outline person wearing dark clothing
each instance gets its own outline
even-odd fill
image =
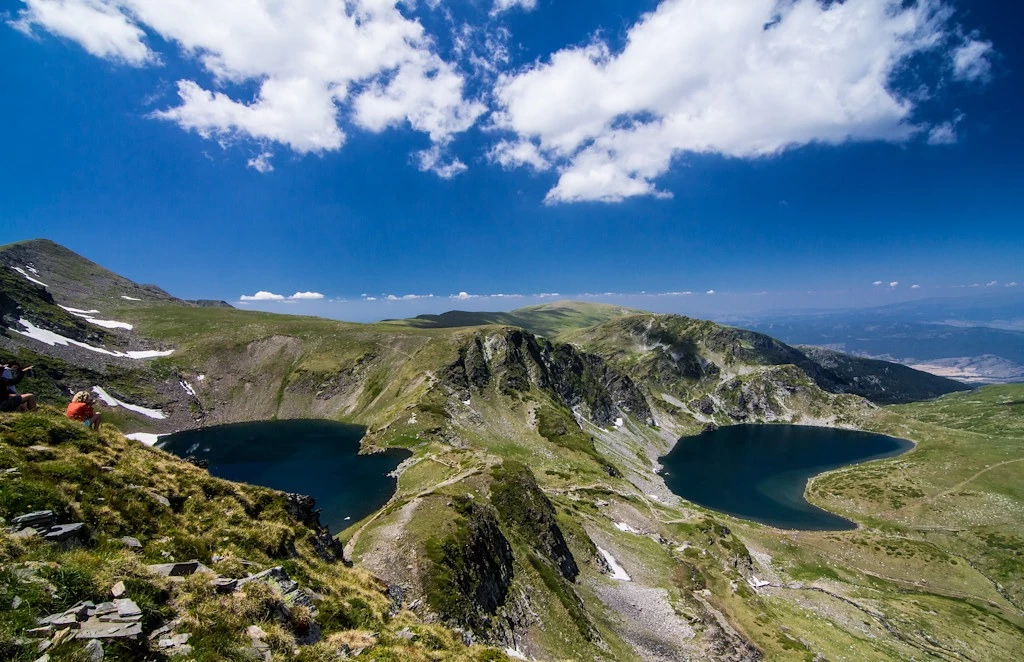
[[[2,366],[0,373],[0,411],[5,412],[34,410],[36,406],[36,398],[34,394],[18,394],[16,386],[24,377],[32,371],[32,366],[22,367],[16,360]]]

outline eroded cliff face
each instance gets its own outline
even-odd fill
[[[448,523],[449,531],[426,540],[426,554],[432,564],[425,578],[424,592],[431,608],[446,622],[470,630],[475,636],[491,639],[499,637],[504,623],[499,614],[507,601],[515,575],[513,551],[499,524],[494,511],[491,507],[461,495],[452,498],[452,507],[458,515]]]
[[[645,397],[630,377],[612,367],[599,356],[583,352],[570,344],[553,344],[522,330],[509,328],[499,331],[481,332],[473,336],[459,351],[458,359],[443,371],[444,383],[468,400],[473,389],[485,389],[493,383],[503,395],[513,395],[537,388],[548,392],[559,402],[595,424],[607,426],[626,413],[646,422],[653,420]]]

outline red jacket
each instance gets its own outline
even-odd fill
[[[95,411],[88,403],[80,402],[73,402],[68,405],[66,412],[66,416],[71,419],[78,421],[86,421],[90,419],[95,415]]]

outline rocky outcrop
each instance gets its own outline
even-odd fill
[[[315,499],[307,495],[288,493],[285,508],[291,517],[308,528],[311,532],[311,541],[314,549],[319,557],[326,561],[345,560],[343,553],[344,545],[331,535],[329,528],[320,522],[320,511],[315,506]]]
[[[524,330],[508,328],[497,332],[481,332],[471,337],[459,350],[458,358],[442,372],[442,382],[466,400],[473,389],[483,389],[495,382],[500,392],[509,395],[526,392],[533,388],[545,390],[568,408],[578,412],[593,423],[603,426],[609,426],[619,417],[627,414],[649,423],[653,420],[649,406],[643,394],[630,377],[612,367],[601,357],[583,352],[570,344],[557,344],[541,340]]]
[[[504,627],[499,612],[508,599],[514,576],[512,547],[502,531],[492,508],[475,502],[467,497],[455,497],[451,503],[459,515],[455,521],[455,530],[448,534],[430,539],[427,544],[427,551],[432,564],[425,583],[427,600],[432,609],[448,622],[467,628],[478,636],[488,637]]]
[[[540,489],[531,470],[519,462],[507,461],[492,470],[491,501],[502,523],[525,541],[527,546],[538,553],[555,567],[563,578],[573,583],[579,575],[579,569],[558,524],[555,510],[552,504]]]

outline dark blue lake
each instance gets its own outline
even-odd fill
[[[194,456],[208,461],[211,476],[313,496],[321,510],[321,521],[336,533],[382,507],[394,493],[398,480],[389,476],[410,453],[404,450],[392,449],[382,453],[359,455],[360,443],[365,428],[328,421],[306,420],[290,420],[234,424],[181,432],[162,439],[160,447],[180,457]]]
[[[784,425],[737,425],[680,439],[671,452],[660,459],[666,484],[675,494],[700,505],[738,517],[785,529],[818,530],[847,530],[855,528],[855,523],[806,502],[804,492],[809,478],[824,472],[857,463],[900,455],[914,447],[909,441],[872,433],[816,427]]]

